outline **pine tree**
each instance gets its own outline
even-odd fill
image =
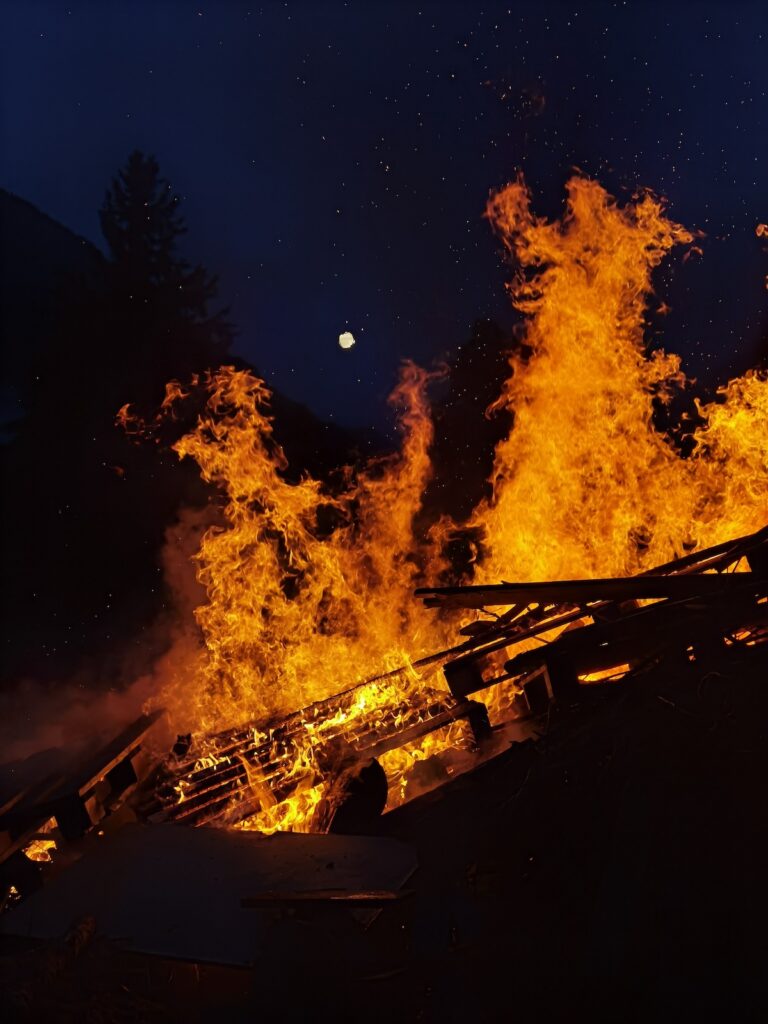
[[[210,364],[223,356],[232,339],[232,329],[225,319],[225,310],[209,315],[208,308],[217,291],[217,280],[200,265],[193,266],[178,254],[177,243],[187,231],[179,210],[180,200],[168,181],[161,177],[157,159],[135,150],[113,181],[100,210],[100,224],[110,252],[113,300],[131,303],[135,318],[144,322],[161,320],[167,336],[170,326],[196,328],[194,335],[195,348],[210,345]]]

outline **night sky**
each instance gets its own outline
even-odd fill
[[[768,218],[768,5],[761,3],[374,3],[130,2],[51,3],[5,0],[1,13],[2,163],[0,183],[99,245],[97,210],[110,179],[134,147],[153,153],[183,200],[189,230],[184,251],[220,275],[222,298],[240,332],[236,346],[274,385],[340,423],[359,425],[383,421],[384,400],[402,356],[428,362],[466,339],[475,318],[492,316],[507,326],[513,321],[502,286],[508,274],[482,212],[490,188],[502,185],[523,167],[540,212],[558,215],[566,178],[576,165],[623,197],[641,184],[666,195],[674,218],[705,232],[703,258],[673,259],[658,291],[673,307],[664,324],[665,345],[683,355],[689,372],[711,380],[741,371],[754,361],[766,330],[768,256],[754,229]],[[342,352],[336,339],[347,328],[357,336],[356,348]]]

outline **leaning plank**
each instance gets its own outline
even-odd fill
[[[64,837],[69,840],[81,837],[120,798],[137,782],[134,760],[147,734],[165,712],[157,710],[147,715],[141,715],[105,745],[89,751],[73,764],[63,766],[58,774],[44,784],[27,792],[0,821],[0,830],[4,837],[0,842],[1,856],[8,856],[26,844],[27,838],[34,833],[50,818],[54,818]]]
[[[524,583],[506,583],[482,586],[437,588],[422,588],[415,592],[429,606],[456,607],[478,609],[483,607],[528,604],[550,605],[563,604],[582,606],[603,601],[622,601],[656,599],[677,600],[720,593],[752,575],[748,573],[733,574],[697,574],[674,576],[639,576],[635,577]]]
[[[676,580],[665,593],[633,593],[625,599],[620,580],[573,580],[524,584],[504,583],[496,585],[436,588],[421,588],[415,592],[430,606],[477,608],[495,604],[512,605],[517,597],[524,604],[529,602],[540,603],[545,600],[545,587],[579,587],[583,585],[598,587],[602,583],[610,584],[618,596],[608,595],[605,600],[630,600],[634,598],[670,597],[680,599],[691,596],[695,591],[687,591],[680,577],[695,575],[703,576],[709,570],[717,570],[722,573],[711,578],[726,579],[721,571],[745,557],[751,570],[764,578],[768,544],[768,525],[752,534],[730,540],[708,548],[698,550],[682,557],[655,567],[637,576],[624,578],[625,583],[643,580],[659,581],[663,577]],[[539,593],[528,599],[532,588]],[[704,587],[716,587],[714,583],[705,583]]]
[[[369,890],[359,891],[340,889],[315,889],[317,890],[264,892],[254,897],[246,897],[240,900],[240,906],[244,909],[258,909],[271,906],[315,903],[330,904],[378,906],[399,901],[410,895],[413,890]]]

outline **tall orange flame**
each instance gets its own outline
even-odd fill
[[[766,382],[754,375],[732,384],[724,391],[725,404],[699,408],[705,420],[693,459],[683,459],[653,424],[653,396],[663,399],[682,378],[678,356],[644,352],[644,313],[652,291],[651,272],[674,245],[692,242],[692,234],[666,217],[662,202],[647,193],[621,209],[597,182],[575,176],[568,184],[566,213],[562,221],[549,223],[531,213],[529,192],[521,178],[492,197],[487,213],[520,270],[509,287],[514,305],[529,316],[525,339],[533,354],[525,365],[515,358],[497,404],[514,410],[514,429],[497,447],[493,472],[493,497],[476,508],[473,521],[484,533],[486,554],[477,571],[483,581],[609,576],[634,573],[682,554],[684,550],[759,528],[768,514]]]
[[[239,721],[272,718],[344,689],[362,678],[403,663],[407,656],[426,652],[435,638],[434,623],[410,596],[429,551],[420,549],[413,532],[413,521],[432,470],[428,454],[433,432],[425,392],[432,375],[407,362],[390,401],[399,411],[404,440],[399,454],[373,461],[356,476],[349,470],[343,492],[334,495],[308,475],[295,484],[284,479],[285,456],[273,439],[266,386],[249,372],[223,367],[206,378],[208,401],[196,427],[174,446],[179,455],[197,460],[203,479],[216,485],[224,493],[223,523],[206,531],[197,555],[198,577],[207,592],[207,602],[195,611],[207,652],[195,679],[184,684],[179,713],[197,728],[229,725]]]

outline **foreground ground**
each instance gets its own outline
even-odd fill
[[[56,1021],[276,1020],[401,1021],[569,1021],[764,1020],[768,1012],[765,975],[768,838],[766,827],[766,654],[758,649],[709,663],[656,670],[625,685],[586,689],[578,704],[553,710],[540,741],[516,745],[496,760],[385,817],[378,832],[415,845],[420,863],[408,896],[370,921],[340,909],[276,910],[270,951],[250,970],[193,965],[122,953],[96,936],[78,957],[69,959],[54,947],[27,949],[6,945],[1,962],[6,1005],[16,1019]]]

